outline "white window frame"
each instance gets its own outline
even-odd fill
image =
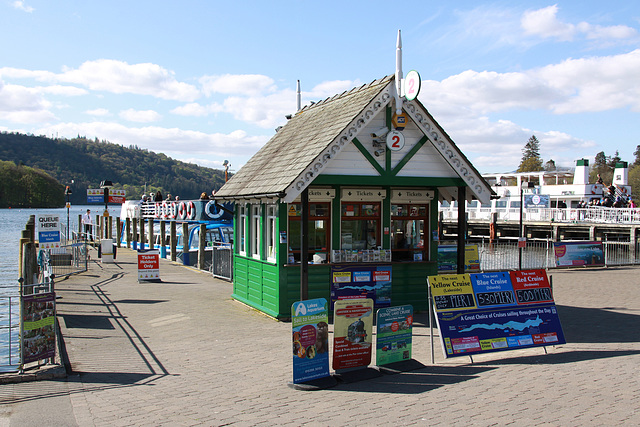
[[[239,254],[245,256],[247,255],[246,250],[246,240],[247,236],[246,229],[247,209],[246,205],[243,204],[238,206],[239,211],[238,218],[238,232]]]
[[[275,263],[277,259],[278,240],[277,231],[277,216],[278,210],[276,204],[266,205],[265,244],[266,245],[265,250],[267,260]]]
[[[261,241],[260,224],[261,220],[262,204],[256,204],[251,206],[251,224],[250,228],[251,256],[255,259],[261,259],[260,253]]]

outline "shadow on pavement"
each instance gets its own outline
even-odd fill
[[[497,360],[478,362],[474,364],[483,366],[492,365],[532,364],[562,364],[617,357],[621,357],[640,354],[640,350],[614,350],[592,351],[572,350],[570,351],[561,351],[554,353],[517,357]]]
[[[613,343],[638,342],[640,338],[640,315],[628,313],[623,313],[609,310],[624,310],[619,308],[588,308],[557,305],[560,320],[567,343]]]

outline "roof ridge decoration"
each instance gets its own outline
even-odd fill
[[[466,183],[473,192],[478,200],[484,203],[490,203],[491,189],[486,182],[477,171],[458,149],[450,138],[430,116],[429,114],[423,115],[420,110],[425,109],[420,104],[419,106],[413,101],[409,102],[405,102],[403,106],[405,110],[418,126],[430,140],[443,157]]]
[[[386,83],[386,87],[372,100],[367,105],[338,135],[298,176],[285,190],[286,194],[283,200],[286,203],[292,203],[300,194],[322,171],[329,161],[341,152],[343,148],[353,140],[363,128],[367,126],[381,110],[385,108],[393,98],[391,80],[386,77],[359,88],[354,88],[346,94],[350,95],[359,91],[366,87],[370,87],[377,83],[381,84]]]

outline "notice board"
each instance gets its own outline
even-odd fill
[[[451,357],[540,346],[555,345],[566,343],[553,297],[552,291],[545,270],[522,270],[524,271],[430,276],[428,280],[433,300],[444,356]]]

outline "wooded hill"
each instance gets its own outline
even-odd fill
[[[217,170],[175,160],[161,153],[159,154],[132,145],[128,148],[105,141],[91,140],[81,137],[70,139],[53,139],[45,137],[3,132],[0,135],[0,160],[13,162],[15,167],[26,166],[39,169],[57,180],[60,186],[47,191],[59,191],[62,196],[59,206],[64,206],[64,186],[69,185],[72,191],[71,200],[72,204],[87,204],[87,189],[98,188],[101,181],[106,180],[112,181],[115,189],[125,189],[128,200],[139,200],[146,188],[146,194],[160,190],[164,197],[168,192],[183,199],[197,199],[203,191],[208,194],[224,185],[224,171]],[[0,207],[11,206],[5,192],[0,191]],[[30,207],[42,207],[37,203],[38,196]],[[22,185],[18,182],[11,185]]]

